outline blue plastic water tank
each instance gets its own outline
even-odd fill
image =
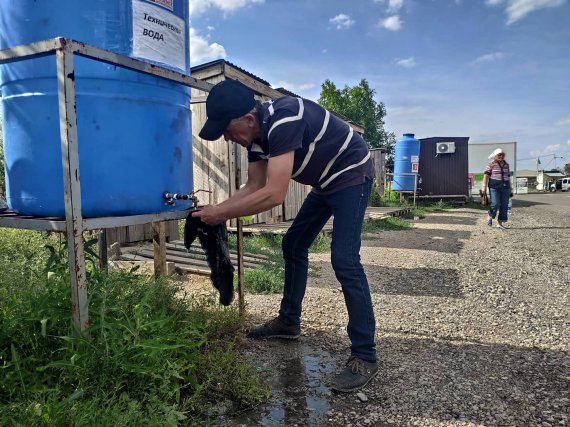
[[[420,147],[420,141],[414,137],[414,134],[408,133],[397,139],[395,146],[394,174],[393,185],[393,190],[398,191],[413,191],[414,187],[415,177],[412,175],[402,175],[404,174],[412,174],[412,156],[417,156],[419,159]]]
[[[168,81],[75,55],[80,175],[83,216],[88,217],[143,214],[188,208],[189,202],[179,202],[173,207],[164,205],[163,192],[189,193],[193,190],[191,136],[190,89]],[[0,0],[0,49],[57,37],[71,38],[125,55],[142,59],[185,73],[189,73],[189,4],[187,0]],[[7,199],[10,208],[22,214],[44,216],[64,216],[64,201],[57,80],[55,54],[44,57],[6,64],[0,67],[0,82],[5,152]]]

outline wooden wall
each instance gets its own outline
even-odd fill
[[[370,153],[374,163],[375,173],[375,179],[378,192],[382,195],[384,194],[385,178],[385,160],[386,154],[384,149],[377,148],[379,149],[370,149]]]
[[[206,93],[192,88],[192,132],[194,164],[194,190],[207,189],[210,193],[197,193],[201,204],[218,203],[233,195],[237,187],[247,182],[247,150],[237,144],[225,142],[222,138],[216,141],[205,141],[198,137],[199,132],[206,119],[205,103]],[[228,78],[240,81],[256,91],[260,100],[274,99],[283,96],[282,93],[264,84],[226,63],[221,63],[211,68],[193,73],[193,77],[215,84]],[[311,187],[291,181],[286,199],[282,205],[254,216],[254,220],[246,222],[247,224],[262,223],[271,223],[294,219]],[[235,220],[231,220],[231,225],[235,225]],[[236,187],[236,176],[239,181]]]
[[[115,242],[123,243],[136,242],[148,240],[152,240],[153,236],[152,224],[145,224],[143,225],[138,225],[114,228],[106,229],[108,247]],[[167,241],[171,241],[179,239],[180,237],[178,221],[175,220],[171,221],[166,221],[166,237]]]

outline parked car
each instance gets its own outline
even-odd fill
[[[556,182],[556,188],[557,190],[566,191],[570,190],[570,177],[566,177],[561,179]]]

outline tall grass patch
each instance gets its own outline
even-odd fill
[[[52,238],[41,235],[0,230],[0,411],[0,425],[152,425],[205,424],[214,421],[221,402],[230,402],[230,410],[252,407],[267,398],[267,391],[249,365],[236,354],[233,337],[240,324],[239,312],[232,308],[221,308],[212,301],[180,298],[180,288],[168,280],[118,271],[106,274],[96,269],[94,259],[88,269],[90,325],[86,335],[75,330],[70,320],[69,281],[65,248]],[[49,245],[50,250],[40,248]]]

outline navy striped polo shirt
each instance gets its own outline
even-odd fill
[[[374,169],[368,147],[363,138],[346,123],[315,102],[300,98],[285,96],[275,100],[262,103],[258,112],[258,118],[262,133],[262,137],[253,141],[248,148],[248,161],[253,162],[267,159],[294,150],[294,164],[291,178],[300,183],[313,186],[313,191],[322,194],[329,194],[350,186],[359,184],[374,177]]]

